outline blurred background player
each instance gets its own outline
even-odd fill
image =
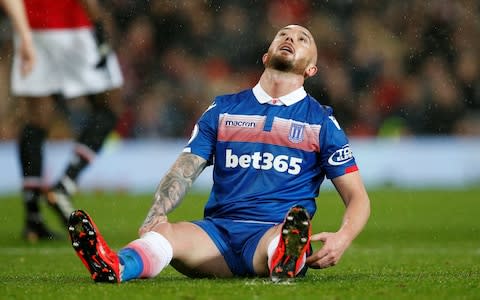
[[[21,55],[17,46],[13,59],[11,85],[12,94],[20,99],[25,110],[25,123],[19,132],[18,149],[23,179],[23,199],[25,206],[25,226],[24,235],[28,240],[51,239],[55,237],[45,224],[39,208],[39,201],[44,183],[42,177],[43,160],[42,149],[54,121],[59,99],[70,99],[85,96],[90,108],[90,114],[76,141],[74,154],[65,171],[56,184],[48,190],[47,199],[64,223],[73,209],[70,199],[77,189],[77,180],[80,173],[95,157],[109,133],[114,129],[121,106],[117,91],[123,85],[123,79],[116,55],[109,49],[104,20],[100,5],[96,0],[24,0],[25,9],[32,32],[33,42],[37,52],[37,62],[28,76],[21,76]]]

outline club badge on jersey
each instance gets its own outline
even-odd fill
[[[289,134],[288,139],[293,143],[301,143],[304,139],[304,132],[305,124],[298,123],[292,122],[289,132]]]

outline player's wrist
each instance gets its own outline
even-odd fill
[[[21,44],[30,46],[33,45],[33,38],[30,32],[25,32],[20,35],[20,42]]]
[[[351,230],[351,228],[344,227],[337,231],[336,235],[337,235],[339,239],[343,240],[345,243],[349,244],[352,242],[356,235],[354,231]]]

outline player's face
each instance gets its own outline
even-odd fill
[[[268,52],[264,57],[264,63],[267,68],[270,68],[285,72],[291,72],[302,75],[305,77],[313,76],[316,72],[317,49],[313,38],[310,32],[304,27],[296,25],[290,25],[281,29],[277,34],[269,47]]]

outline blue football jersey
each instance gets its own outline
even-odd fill
[[[218,96],[196,124],[190,140],[184,150],[200,156],[213,165],[213,187],[204,211],[205,217],[225,218],[248,222],[282,222],[288,209],[296,204],[306,207],[310,214],[314,215],[316,208],[315,199],[318,195],[320,186],[325,177],[330,179],[358,170],[347,137],[333,116],[331,107],[322,105],[304,91],[303,87],[291,95],[290,99],[286,99],[287,105],[275,105],[265,100],[266,94],[258,83],[255,88],[246,90],[236,94]]]

